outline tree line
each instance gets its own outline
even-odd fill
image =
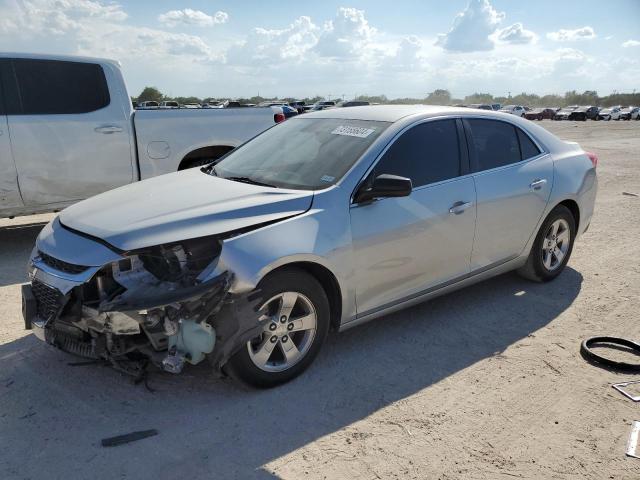
[[[355,100],[384,104],[429,104],[433,105],[480,104],[484,103],[488,104],[499,103],[503,105],[514,104],[535,107],[562,107],[570,105],[594,105],[604,107],[619,105],[640,105],[640,93],[615,93],[605,96],[599,96],[597,92],[588,90],[580,93],[575,90],[569,91],[562,95],[553,94],[541,96],[524,92],[514,96],[494,96],[488,93],[474,93],[463,98],[454,98],[447,89],[436,89],[423,98],[400,98],[390,99],[383,95],[358,95]],[[133,101],[175,101],[181,104],[194,103],[203,103],[228,100],[228,98],[217,98],[211,97],[201,98],[193,96],[187,97],[168,97],[155,87],[145,87],[137,98],[132,98]],[[245,104],[256,104],[270,99],[259,96],[232,99]],[[280,100],[288,101],[301,100],[310,105],[325,98],[316,96],[302,99],[285,97]]]

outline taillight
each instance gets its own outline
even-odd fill
[[[592,163],[594,168],[596,168],[598,164],[598,158],[596,154],[591,152],[585,152],[587,156],[588,156]]]
[[[282,113],[277,113],[274,115],[274,119],[275,123],[280,123],[284,121],[285,121],[286,118],[284,114]]]

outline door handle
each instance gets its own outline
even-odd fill
[[[535,179],[529,186],[530,188],[534,190],[540,190],[547,182],[547,180],[545,179]]]
[[[452,214],[458,215],[462,213],[467,209],[472,206],[472,202],[464,202],[461,201],[454,203],[448,211]]]
[[[104,125],[106,126],[101,126],[94,128],[95,132],[105,134],[110,134],[122,132],[123,130],[122,128],[114,125]]]

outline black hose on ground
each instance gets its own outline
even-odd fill
[[[601,367],[605,367],[619,371],[628,372],[640,372],[640,364],[634,364],[612,360],[599,355],[592,351],[591,347],[597,344],[606,347],[620,349],[622,348],[627,351],[631,351],[640,357],[640,344],[633,341],[621,338],[615,337],[600,336],[590,338],[583,341],[580,348],[580,352],[585,359],[591,363]]]

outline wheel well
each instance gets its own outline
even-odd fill
[[[575,201],[571,200],[563,200],[565,201],[559,203],[559,205],[562,205],[568,208],[571,212],[574,218],[576,226],[576,232],[580,231],[579,230],[580,220],[580,213],[578,205]]]
[[[325,267],[317,263],[311,262],[295,262],[281,266],[270,272],[267,276],[275,272],[293,268],[294,269],[300,269],[312,276],[321,284],[328,298],[331,316],[330,320],[332,328],[337,329],[340,325],[342,313],[342,297],[339,284],[334,274]]]
[[[183,170],[204,164],[202,162],[206,160],[212,161],[218,159],[235,148],[231,146],[207,146],[195,150],[186,155],[179,164],[178,170]]]

